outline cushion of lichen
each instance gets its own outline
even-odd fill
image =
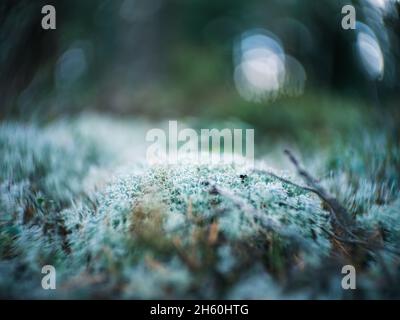
[[[269,298],[293,297],[284,291],[285,279],[296,270],[319,270],[330,253],[330,243],[325,233],[330,230],[329,215],[315,195],[281,181],[269,175],[238,166],[173,165],[149,167],[134,157],[140,145],[132,141],[140,141],[133,125],[104,118],[85,117],[40,127],[15,123],[1,124],[0,130],[0,296],[38,298]],[[371,213],[359,217],[360,223],[367,228],[383,227],[388,234],[387,241],[398,244],[399,216],[398,201],[379,206],[371,204]],[[57,291],[42,290],[40,283],[42,265],[53,264],[57,271]],[[276,223],[277,230],[266,229],[258,218],[265,217]],[[295,297],[307,297],[307,290],[300,290]],[[292,238],[289,234],[296,234],[302,245]],[[287,178],[296,179],[286,173],[280,173]],[[218,189],[230,191],[219,194]],[[245,203],[247,210],[237,204]]]
[[[64,213],[70,226],[80,229],[78,237],[71,242],[72,252],[82,252],[78,255],[96,254],[96,259],[102,260],[106,251],[107,258],[119,265],[118,271],[124,274],[124,284],[129,285],[131,289],[122,293],[142,297],[161,297],[168,293],[173,295],[177,294],[185,287],[194,291],[195,296],[204,291],[203,278],[213,282],[215,277],[234,277],[243,272],[240,265],[252,262],[267,263],[266,259],[273,260],[268,268],[273,272],[278,272],[285,268],[285,255],[293,249],[285,247],[295,244],[265,232],[250,213],[246,212],[235,206],[231,199],[212,193],[212,185],[223,186],[264,214],[281,222],[284,227],[294,229],[307,240],[314,253],[304,257],[310,259],[309,264],[328,252],[329,242],[318,226],[324,225],[328,230],[327,214],[321,208],[319,200],[313,196],[295,189],[271,178],[250,173],[245,179],[242,171],[232,167],[219,167],[211,168],[194,166],[146,168],[141,174],[128,174],[118,178],[116,182],[107,187],[99,197],[98,205],[95,211],[87,211],[84,218],[78,221],[71,210]],[[160,282],[156,290],[148,288],[148,283],[144,281],[143,287],[138,284],[135,274],[136,267],[151,283],[154,272],[150,267],[145,274],[142,263],[150,259],[160,270],[171,269],[165,275],[169,285],[165,287]],[[170,282],[169,273],[179,271],[179,283]],[[265,257],[260,247],[268,247],[268,241],[277,242],[269,245],[271,257]],[[215,283],[209,288],[211,297],[218,297],[217,290],[226,288],[211,288],[220,284]],[[109,265],[105,261],[94,260],[93,266]],[[213,240],[213,228],[218,228],[218,233]],[[245,250],[253,250],[253,255]]]

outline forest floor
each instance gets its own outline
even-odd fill
[[[238,165],[195,165],[186,164],[149,166],[144,159],[146,148],[144,137],[147,130],[158,125],[141,120],[119,119],[103,115],[88,114],[40,125],[8,121],[0,124],[0,296],[10,298],[257,298],[261,299],[300,298],[400,298],[400,151],[397,130],[388,125],[384,130],[373,128],[355,129],[334,137],[334,142],[320,146],[271,139],[256,143],[259,148],[254,169]],[[43,265],[54,265],[57,273],[57,290],[43,290],[41,285]],[[342,266],[351,264],[357,272],[357,290],[342,290]]]

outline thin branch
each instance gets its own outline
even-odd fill
[[[328,205],[333,217],[338,225],[342,228],[346,230],[347,229],[341,222],[337,217],[337,214],[335,210],[335,206],[332,203],[332,199],[334,198],[326,196],[326,193],[323,189],[322,192],[318,189],[307,186],[304,186],[296,183],[284,178],[279,176],[274,173],[273,172],[260,169],[254,169],[253,172],[265,174],[273,177],[283,182],[303,190],[308,191],[315,194],[319,197]],[[349,230],[347,230],[347,233],[353,237],[355,237],[355,235]]]
[[[286,149],[284,152],[289,158],[293,165],[295,166],[298,173],[310,187],[304,187],[291,182],[272,173],[268,173],[276,178],[298,187],[315,193],[324,201],[328,204],[339,227],[343,229],[344,233],[348,235],[351,238],[344,238],[323,228],[321,228],[333,238],[343,243],[356,244],[360,245],[370,252],[380,255],[379,252],[373,250],[380,249],[385,250],[394,254],[400,255],[400,251],[386,247],[382,245],[378,246],[377,245],[361,239],[348,228],[355,229],[354,221],[351,220],[351,216],[344,206],[340,204],[337,199],[329,195],[327,191],[323,187],[318,184],[317,180],[312,177],[306,170],[302,168],[298,161],[290,151]],[[343,226],[342,221],[346,223]]]
[[[284,237],[286,237],[292,240],[306,250],[310,250],[310,246],[303,237],[296,232],[294,232],[287,227],[281,224],[280,222],[265,215],[265,213],[259,211],[250,205],[242,198],[234,194],[228,190],[214,185],[211,192],[225,197],[229,199],[242,211],[248,214],[248,216],[259,221],[264,229],[275,232]]]
[[[315,190],[318,195],[327,203],[332,210],[332,212],[337,220],[341,225],[341,226],[347,233],[351,234],[353,233],[349,230],[352,226],[351,216],[345,207],[339,203],[337,199],[329,195],[329,193],[319,184],[316,181],[306,170],[302,168],[298,161],[295,157],[287,148],[284,152],[295,167],[297,172],[310,187]]]

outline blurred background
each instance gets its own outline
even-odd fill
[[[340,131],[359,122],[363,114],[378,110],[377,115],[390,111],[392,121],[399,99],[400,38],[399,3],[395,0],[320,0],[247,0],[208,1],[200,0],[95,0],[79,1],[3,0],[0,5],[0,117],[4,119],[38,119],[42,121],[90,110],[121,116],[130,115],[155,119],[180,118],[211,119],[216,122],[237,119],[271,135],[296,136],[296,129],[301,128],[313,134],[314,130],[332,127]],[[41,26],[41,7],[46,4],[54,4],[57,14],[57,30],[43,30]],[[355,30],[342,30],[342,6],[352,4],[356,9],[357,26]]]

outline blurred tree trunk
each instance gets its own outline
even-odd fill
[[[57,37],[57,30],[46,31],[41,28],[41,20],[43,16],[41,13],[41,9],[44,4],[51,4],[53,1],[5,0],[0,5],[0,92],[1,110],[0,117],[15,116],[27,110],[18,110],[17,106],[19,93],[25,89],[32,81],[40,67],[45,64],[50,65],[54,62],[57,45],[56,41]],[[51,83],[49,80],[50,74],[44,75],[44,80]]]

